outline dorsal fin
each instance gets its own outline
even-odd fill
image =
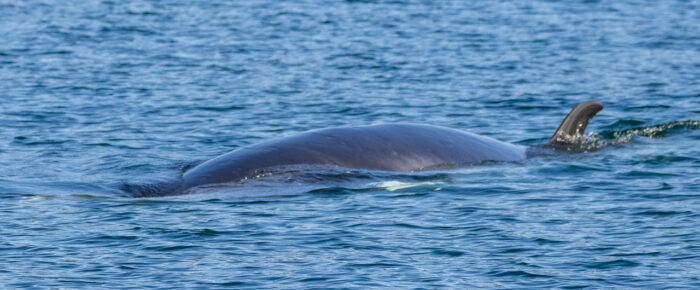
[[[576,143],[580,142],[582,137],[589,122],[599,111],[603,109],[603,105],[597,101],[589,100],[580,103],[568,114],[552,137],[549,140],[550,143],[566,143],[564,144],[572,143]]]

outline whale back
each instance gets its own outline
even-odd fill
[[[446,166],[456,166],[470,163],[488,161],[517,161],[525,158],[525,148],[488,137],[448,128],[435,126],[408,124],[387,124],[370,126],[332,128],[315,130],[262,143],[228,153],[201,164],[185,173],[183,187],[188,188],[204,184],[222,183],[250,178],[260,175],[261,171],[271,167],[291,165],[326,165],[346,168],[393,171],[417,171]]]
[[[534,155],[543,150],[575,149],[581,142],[582,137],[589,122],[602,108],[601,103],[594,101],[587,101],[579,104],[568,114],[547,144],[527,149],[525,147],[504,142],[488,137],[467,132],[438,126],[407,124],[391,124],[355,127],[342,127],[315,130],[262,143],[227,153],[203,163],[185,172],[180,180],[172,185],[155,187],[157,191],[163,190],[162,194],[178,194],[190,188],[211,184],[234,182],[263,175],[266,171],[279,166],[298,165],[319,165],[358,169],[393,171],[416,171],[456,166],[487,161],[518,161]],[[152,190],[148,190],[143,194],[150,195]]]

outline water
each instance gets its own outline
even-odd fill
[[[589,287],[700,288],[700,122],[700,1],[550,1],[512,2],[450,1],[30,1],[0,1],[0,285],[8,287],[115,288],[169,287],[299,288],[330,287],[452,288]],[[177,197],[134,199],[128,188],[170,181],[191,165],[250,144],[318,128],[398,122],[421,123],[453,127],[523,145],[545,143],[574,104],[587,99],[600,100],[606,108],[589,124],[588,153],[544,156],[517,163],[488,163],[470,167],[415,173],[393,173],[356,170],[290,172]]]

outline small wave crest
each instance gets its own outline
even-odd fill
[[[696,130],[700,129],[700,121],[688,120],[690,121],[680,121],[650,126],[640,127],[636,127],[620,130],[611,130],[591,133],[584,136],[581,145],[583,150],[588,151],[598,150],[610,146],[624,144],[631,142],[635,136],[645,137],[651,139],[659,139],[682,133],[689,130]]]
[[[659,138],[663,138],[690,130],[696,130],[700,129],[700,121],[689,120],[687,121],[680,121],[657,125],[644,127],[636,127],[617,131],[613,130],[609,131],[603,131],[598,134],[600,137],[613,140],[620,139],[626,140],[635,135],[653,139]]]

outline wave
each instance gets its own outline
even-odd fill
[[[638,127],[617,131],[604,131],[597,133],[601,138],[613,140],[620,139],[628,139],[635,135],[653,139],[662,138],[681,133],[685,131],[700,129],[700,121],[689,120],[687,121],[679,121],[663,124],[645,127]]]
[[[685,132],[700,129],[700,121],[690,120],[685,121],[679,121],[650,126],[640,127],[636,127],[620,130],[608,130],[587,134],[583,139],[581,145],[581,150],[590,151],[599,150],[611,146],[625,144],[632,142],[635,136],[645,137],[651,139],[660,139],[684,133]]]

